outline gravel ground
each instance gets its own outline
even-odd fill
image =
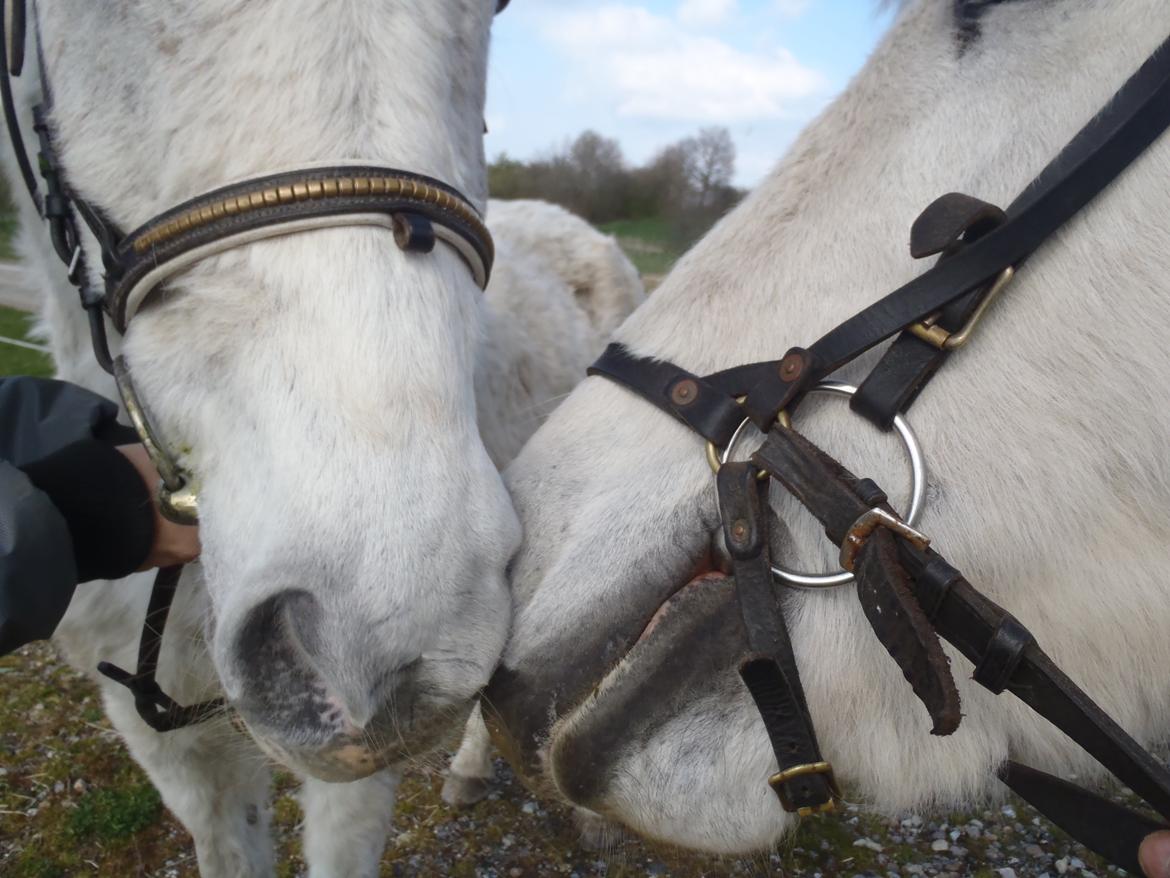
[[[501,760],[489,799],[470,808],[454,812],[439,799],[442,760],[414,771],[405,779],[382,867],[382,876],[459,876],[489,878],[553,875],[629,878],[636,876],[777,876],[902,878],[906,876],[973,876],[977,878],[1029,878],[1125,874],[1104,865],[1018,802],[967,814],[883,818],[849,805],[842,816],[810,819],[776,852],[741,859],[698,857],[675,850],[660,849],[632,839],[610,838],[602,850],[589,849],[568,810],[534,800]],[[196,876],[197,872],[190,838],[164,808],[105,720],[92,684],[57,662],[49,649],[41,645],[0,661],[0,680],[7,708],[0,717],[0,874],[7,878],[59,878],[63,876]],[[278,773],[273,812],[280,878],[304,875],[299,842],[300,815],[293,777]]]

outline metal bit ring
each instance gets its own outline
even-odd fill
[[[895,417],[893,426],[905,446],[911,467],[911,486],[908,513],[903,521],[909,527],[914,527],[920,517],[924,505],[927,482],[927,468],[922,450],[915,433],[905,417],[900,414]],[[800,588],[821,589],[843,586],[854,582],[853,573],[843,571],[831,574],[808,574],[791,571],[779,566],[773,566],[772,571],[775,578],[788,585]],[[730,459],[738,443],[752,422],[746,418],[733,435],[726,448],[721,452],[708,444],[708,460],[715,472]],[[824,393],[849,398],[857,393],[858,387],[835,381],[823,381],[809,393]],[[785,427],[790,425],[782,420]]]

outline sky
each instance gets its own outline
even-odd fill
[[[728,127],[738,149],[736,184],[751,187],[768,173],[803,126],[845,86],[890,24],[889,5],[863,0],[514,0],[495,22],[489,79],[487,152],[492,161],[502,153],[525,160],[550,152],[588,128],[619,141],[629,162],[641,164],[662,148],[710,124]]]

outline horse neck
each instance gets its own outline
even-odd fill
[[[1046,4],[1008,4],[983,18],[981,37],[961,51],[951,4],[918,0],[907,5],[863,72],[801,137],[775,173],[681,262],[672,276],[620,334],[636,348],[670,358],[699,371],[777,357],[793,345],[805,345],[926,267],[909,261],[909,224],[926,205],[945,192],[960,191],[1006,206],[1104,104],[1170,32],[1157,2],[1071,3],[1060,16]],[[1141,234],[1164,239],[1143,250],[1141,266],[1122,255],[1133,246],[1119,231],[1086,245],[1083,218],[1045,249],[1058,254],[1070,286],[1041,288],[1023,274],[1012,297],[1033,297],[1061,316],[1050,329],[1064,344],[1098,316],[1089,309],[1068,309],[1067,301],[1099,284],[1125,287],[1127,272],[1151,273],[1150,263],[1166,262],[1165,232],[1141,226]],[[1164,213],[1167,147],[1161,143],[1113,188],[1087,211],[1091,225],[1108,228],[1121,214],[1149,208],[1151,217]]]

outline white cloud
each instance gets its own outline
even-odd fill
[[[721,23],[737,8],[738,0],[683,0],[679,8],[678,17],[684,24],[713,25]]]
[[[612,92],[618,115],[635,118],[727,123],[786,117],[795,103],[823,92],[827,80],[817,71],[804,66],[786,49],[780,47],[763,51],[745,51],[713,37],[692,33],[678,23],[635,6],[614,4],[549,13],[544,22],[544,36],[571,56],[579,68],[571,76],[594,92],[600,87]]]

